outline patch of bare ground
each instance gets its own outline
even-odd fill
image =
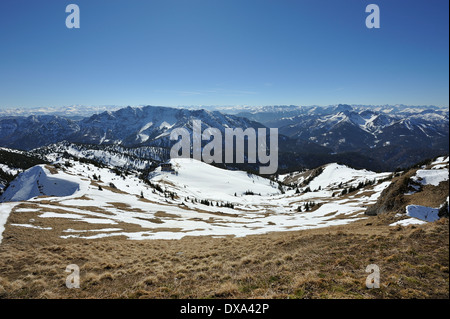
[[[74,200],[92,200],[92,199],[88,197],[88,196],[84,194],[85,195],[83,195],[80,197],[74,198]]]
[[[72,213],[69,206],[58,206],[56,202],[52,207],[47,207],[43,208],[37,203],[26,203],[18,204],[12,211],[8,219],[8,224],[23,224],[35,226],[43,228],[51,228],[51,230],[45,229],[34,229],[23,227],[15,226],[9,235],[5,232],[10,239],[17,242],[36,242],[42,244],[56,243],[61,241],[61,236],[78,235],[85,236],[94,235],[93,231],[100,231],[105,228],[117,228],[124,232],[161,231],[167,231],[176,232],[181,230],[177,228],[167,228],[164,230],[145,227],[137,224],[133,224],[117,221],[113,223],[90,223],[80,220],[69,218],[57,217],[43,218],[39,216],[45,212],[49,212],[65,214]],[[95,219],[102,217],[92,215],[92,212],[97,212],[96,209],[92,210],[88,207],[77,207],[78,210],[86,210],[87,216],[78,211],[76,214]],[[164,223],[160,218],[147,218],[135,217],[156,224]],[[99,212],[106,215],[102,218],[106,219],[113,214],[108,212],[103,212],[101,208],[97,208]],[[68,229],[82,231],[84,232],[67,232]],[[18,209],[32,209],[35,211],[21,211]]]
[[[191,208],[185,205],[179,205],[178,207],[183,209],[197,213],[200,213],[213,215],[231,217],[239,217],[239,215],[237,214],[228,213],[217,211],[211,211],[203,210],[199,208],[195,207],[196,208]]]
[[[54,175],[59,173],[58,172],[58,171],[54,166],[50,165],[45,165],[44,167],[52,174]]]
[[[16,212],[18,208],[22,208],[33,209],[40,213],[44,212],[67,213],[71,213],[71,209],[75,209],[79,211],[85,211],[88,215],[93,212],[108,215],[115,215],[100,207],[96,206],[81,206],[65,205],[61,203],[57,202],[49,201],[41,201],[37,203],[22,203],[14,208],[13,212]],[[82,212],[77,214],[83,214]],[[44,207],[40,204],[45,205]]]
[[[106,203],[112,206],[117,209],[125,211],[136,212],[145,212],[145,211],[139,208],[134,208],[130,205],[126,203],[118,202],[108,202]]]
[[[355,194],[354,194],[353,198],[372,197],[371,196],[375,194],[376,192],[372,190],[366,190],[359,192]]]
[[[360,215],[360,212],[353,212],[355,213],[347,214],[342,213],[337,215],[336,215],[329,219],[328,219],[329,221],[334,220],[344,219],[345,220],[351,218],[355,218]]]
[[[147,203],[149,203],[158,205],[161,204],[155,201],[152,201],[148,199],[144,198],[140,198],[137,200]]]
[[[449,181],[443,181],[437,186],[432,185],[428,185],[422,186],[421,191],[415,193],[410,195],[405,195],[405,201],[407,205],[412,204],[438,208],[443,203],[449,194]]]
[[[441,206],[447,199],[449,192],[449,181],[442,181],[438,186],[430,185],[421,185],[414,182],[411,178],[416,175],[417,169],[411,169],[405,173],[394,178],[389,186],[383,191],[374,205],[368,207],[365,213],[368,215],[380,215],[388,213],[396,213],[405,214],[407,205],[420,205],[437,208]],[[415,189],[410,185],[413,185],[417,188]]]
[[[158,218],[149,218],[139,217],[135,217],[138,219],[151,222],[151,223],[160,224],[164,223],[165,222]]]
[[[449,298],[449,226],[448,218],[418,226],[398,227],[388,227],[390,220],[387,216],[374,216],[347,225],[301,231],[283,232],[237,238],[187,237],[180,240],[157,240],[131,241],[116,237],[96,240],[66,239],[54,238],[49,242],[40,236],[46,231],[10,226],[8,221],[0,248],[0,298],[7,298]],[[65,287],[66,267],[69,263],[80,266],[81,284],[80,289],[69,289]],[[368,290],[365,285],[367,274],[365,270],[368,264],[378,264],[381,274],[381,288]]]
[[[121,190],[116,187],[106,186],[108,185],[103,185],[98,182],[91,180],[91,181],[90,185],[105,190],[115,193],[120,194],[129,194],[126,192]]]
[[[168,213],[164,211],[157,211],[154,215],[155,217],[170,218],[178,218],[181,216],[174,214]]]
[[[118,188],[104,185],[101,187],[105,190],[107,190],[114,193],[121,194],[128,194],[128,193],[119,189]]]

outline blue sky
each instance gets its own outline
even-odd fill
[[[41,0],[37,1],[1,0],[0,5],[0,108],[81,105],[275,105],[290,104],[296,105],[367,104],[449,105],[449,1],[445,0],[341,0],[137,0],[70,0]],[[374,3],[380,7],[381,29],[369,29],[365,27],[366,5]],[[68,29],[65,25],[67,14],[64,9],[72,2],[80,6],[81,29]]]

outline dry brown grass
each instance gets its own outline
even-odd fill
[[[390,218],[376,216],[347,225],[303,231],[276,233],[236,238],[186,237],[180,240],[160,240],[132,241],[117,237],[97,240],[63,239],[44,235],[43,231],[28,229],[7,225],[0,249],[0,298],[7,298],[449,298],[449,225],[447,219],[421,226],[397,227],[387,226]],[[381,271],[381,289],[367,289],[365,285],[365,267],[370,264],[377,264]],[[69,289],[64,285],[68,274],[65,270],[68,264],[76,264],[80,267],[81,289]]]
[[[406,202],[407,205],[412,204],[438,208],[442,204],[444,203],[449,193],[449,185],[448,181],[442,181],[439,186],[428,185],[422,186],[421,191],[413,194],[405,196]]]
[[[139,208],[135,208],[130,206],[129,204],[120,202],[108,202],[106,203],[117,209],[125,211],[134,212],[145,212],[145,211]]]
[[[44,167],[53,175],[58,174],[58,171],[54,166],[50,165],[45,165]]]
[[[168,213],[164,211],[158,211],[153,215],[156,217],[160,217],[165,218],[163,217],[172,218],[176,218],[180,217],[179,215]]]

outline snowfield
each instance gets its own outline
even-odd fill
[[[363,213],[368,205],[374,204],[383,190],[389,185],[391,181],[379,181],[387,177],[389,173],[376,173],[363,170],[354,170],[342,165],[330,164],[325,167],[322,173],[314,178],[309,185],[313,191],[304,193],[284,187],[282,192],[277,182],[240,171],[225,170],[191,159],[175,159],[170,161],[175,172],[161,171],[160,167],[153,172],[148,184],[133,174],[120,176],[108,168],[100,168],[91,164],[69,161],[70,165],[55,170],[50,166],[38,165],[20,174],[3,195],[0,207],[0,225],[4,225],[9,214],[36,213],[31,221],[16,223],[15,227],[26,227],[39,232],[54,232],[50,223],[70,221],[70,226],[57,234],[62,238],[79,238],[90,239],[121,236],[132,240],[155,239],[179,239],[185,236],[243,236],[273,232],[298,230],[346,224],[366,217]],[[344,196],[333,196],[338,184],[354,185],[368,180],[376,180],[375,184],[366,187]],[[312,209],[305,211],[305,203],[316,203]],[[255,195],[244,195],[249,192]],[[39,226],[33,224],[39,221]]]
[[[190,158],[181,158],[179,159],[172,159],[170,162],[177,173],[173,174],[160,171],[162,168],[157,168],[151,181],[164,184],[171,183],[186,188],[186,193],[213,200],[219,199],[224,200],[234,200],[234,194],[242,194],[249,190],[257,194],[266,195],[274,195],[280,193],[276,185],[267,179],[240,171],[233,171],[221,169]]]

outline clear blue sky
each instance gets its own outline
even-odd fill
[[[292,104],[296,105],[365,104],[396,104],[449,106],[449,0],[443,0],[240,0],[68,0],[0,0],[0,108],[74,105],[257,105]],[[367,29],[365,6],[371,3],[379,4],[381,14],[381,29]],[[65,7],[71,3],[79,4],[81,14],[81,29],[67,29]]]

